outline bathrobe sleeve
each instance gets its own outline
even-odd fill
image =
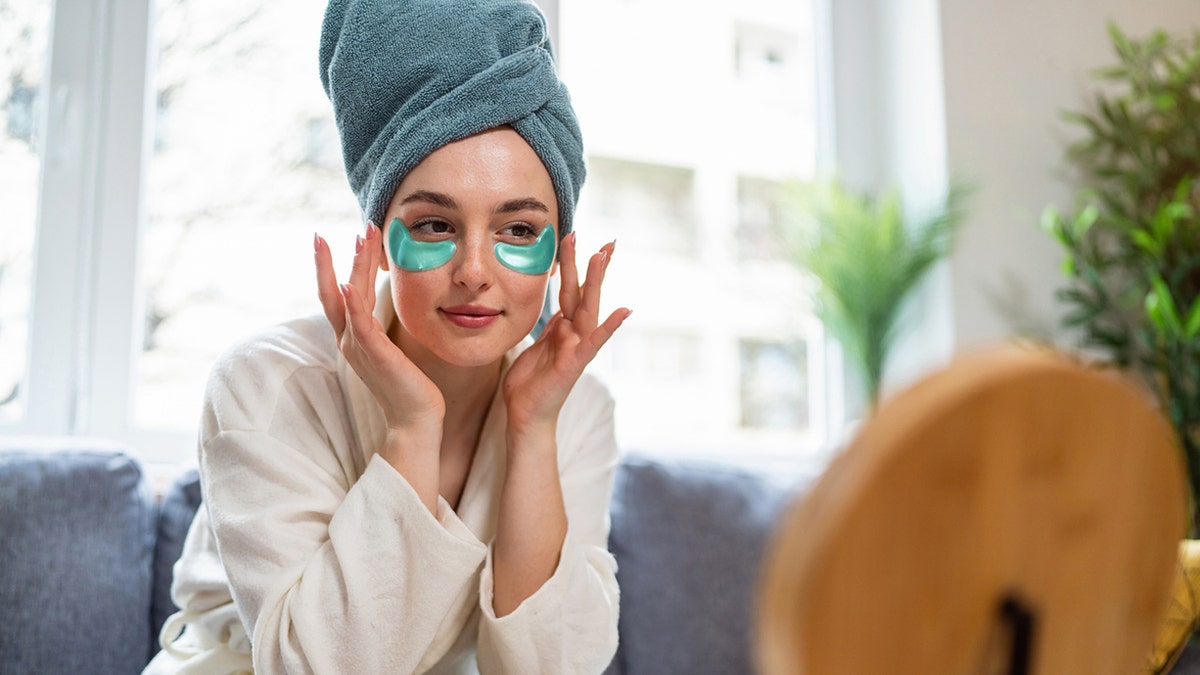
[[[603,385],[586,373],[579,381],[560,414],[557,436],[562,490],[569,524],[556,571],[537,591],[504,617],[497,617],[492,606],[494,581],[490,546],[480,581],[481,618],[477,656],[481,675],[508,673],[560,675],[601,673],[612,659],[616,649],[619,600],[615,558],[606,550],[610,523],[608,512],[615,470],[619,459],[613,424],[613,400]]]
[[[226,361],[211,381],[199,456],[208,513],[239,616],[251,640],[256,673],[406,673],[423,671],[444,655],[475,608],[476,574],[488,550],[457,518],[444,500],[439,500],[437,517],[427,510],[407,481],[384,460],[375,455],[355,481],[348,415],[331,363],[313,365],[286,355],[287,345]]]

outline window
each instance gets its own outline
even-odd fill
[[[310,248],[314,230],[331,242],[336,261],[347,261],[361,215],[344,176],[336,131],[316,70],[316,40],[326,0],[56,2],[52,20],[49,0],[0,0],[0,131],[0,199],[15,217],[0,223],[0,430],[85,434],[123,439],[152,462],[191,458],[204,382],[215,358],[240,339],[280,320],[317,312]],[[814,174],[816,146],[811,8],[806,0],[703,7],[677,0],[617,3],[553,0],[559,64],[584,128],[590,175],[576,217],[581,249],[593,250],[614,237],[619,243],[604,302],[635,308],[635,315],[595,363],[618,397],[618,433],[623,447],[717,457],[751,450],[788,458],[820,447],[823,431],[824,336],[810,309],[805,279],[781,257],[772,237],[779,225],[774,186]],[[54,45],[53,70],[43,71],[45,45]],[[37,241],[71,242],[70,247],[33,246]],[[39,167],[39,152],[59,160]]]
[[[4,204],[4,216],[0,223],[0,291],[0,370],[0,422],[20,420],[24,409],[22,390],[25,374],[32,275],[41,131],[35,124],[41,104],[50,10],[50,0],[0,0],[0,204]]]
[[[317,77],[315,43],[326,3],[322,0],[227,3],[198,3],[181,0],[156,0],[157,47],[155,145],[148,172],[146,221],[142,274],[146,313],[135,398],[135,425],[148,428],[185,429],[194,427],[210,366],[223,351],[243,337],[279,322],[321,311],[316,302],[311,250],[312,233],[319,231],[346,255],[335,260],[347,265],[345,244],[352,241],[361,221],[355,198],[346,185],[332,112]]]
[[[775,181],[739,176],[737,190],[737,251],[739,260],[746,262],[772,260],[786,260],[786,242],[784,234],[784,217],[781,202],[781,185]]]
[[[588,178],[579,204],[580,220],[592,223],[615,239],[627,242],[622,248],[630,247],[643,252],[685,256],[694,256],[699,249],[694,208],[694,171],[690,169],[594,155],[588,158]]]
[[[803,429],[809,425],[808,385],[806,347],[805,342],[771,342],[760,340],[743,340],[740,345],[741,387],[741,426],[748,428]]]
[[[707,5],[703,8],[676,0],[617,5],[576,0],[559,0],[559,60],[584,130],[590,171],[575,221],[582,251],[614,238],[619,241],[604,292],[609,306],[628,305],[635,312],[596,363],[618,398],[618,436],[623,447],[745,460],[749,454],[798,456],[818,449],[824,434],[824,335],[810,308],[807,281],[782,252],[779,187],[785,180],[811,178],[816,166],[815,86],[811,7],[807,2]]]

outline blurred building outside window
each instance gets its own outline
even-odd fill
[[[789,263],[782,247],[779,187],[788,180],[812,178],[816,165],[816,86],[811,3],[769,0],[697,6],[680,0],[648,0],[620,4],[559,0],[559,64],[583,126],[590,171],[576,216],[581,250],[614,238],[619,242],[605,288],[607,306],[631,306],[636,312],[600,356],[597,367],[615,391],[620,445],[629,449],[736,460],[822,455],[826,436],[821,405],[826,368],[823,330],[812,314],[806,278]]]

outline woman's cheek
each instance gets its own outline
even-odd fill
[[[441,285],[434,277],[440,276],[436,270],[420,272],[411,272],[392,267],[391,284],[393,300],[397,316],[410,332],[417,327],[409,324],[421,322],[431,310],[436,309],[436,298],[441,296],[436,290]]]
[[[521,274],[520,290],[513,294],[514,305],[520,308],[521,325],[528,323],[528,329],[532,330],[541,314],[544,303],[549,282],[550,274],[546,274],[534,276]]]

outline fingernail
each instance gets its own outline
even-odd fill
[[[577,236],[575,232],[570,233],[571,246],[575,246],[577,242]]]
[[[371,237],[371,233],[374,226],[373,220],[368,220],[366,225],[365,232],[365,237],[370,240]]]
[[[602,265],[607,265],[609,258],[609,252],[607,249],[603,249],[601,252],[602,255],[601,258]]]
[[[314,240],[313,238],[314,250],[315,252],[319,252],[320,248],[320,238],[318,234],[314,231]]]
[[[344,297],[349,298],[350,288],[348,284],[339,284],[339,288],[342,293]]]
[[[356,248],[355,246],[356,253],[361,253],[364,245],[364,241],[362,236],[356,236]]]

